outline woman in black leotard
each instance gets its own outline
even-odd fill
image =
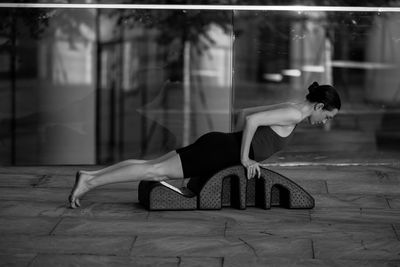
[[[297,124],[306,118],[312,124],[322,124],[333,118],[339,112],[341,105],[340,97],[334,88],[329,85],[319,85],[315,82],[308,88],[309,92],[304,101],[297,103],[283,103],[275,105],[245,109],[239,117],[236,132],[231,133],[211,132],[202,136],[191,145],[170,152],[159,158],[152,160],[127,160],[97,171],[79,171],[76,175],[76,181],[69,197],[70,208],[80,207],[80,199],[85,193],[94,188],[105,184],[145,180],[160,181],[170,179],[179,179],[208,174],[212,174],[226,167],[241,164],[247,169],[247,179],[260,175],[260,167],[264,166],[258,162],[267,158],[284,147],[290,139]]]

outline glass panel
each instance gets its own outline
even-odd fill
[[[128,158],[153,158],[190,143],[206,132],[211,131],[230,131],[232,30],[231,11],[140,10],[102,10],[100,17],[100,38],[99,42],[100,74],[100,147],[99,162],[106,163]]]
[[[237,124],[238,114],[245,108],[272,104],[288,101],[296,102],[304,99],[309,85],[314,81],[324,84],[333,84],[338,90],[342,99],[342,108],[338,116],[332,121],[323,126],[311,127],[305,122],[300,124],[291,145],[270,160],[284,159],[297,161],[301,159],[299,155],[303,155],[305,160],[313,160],[323,151],[325,159],[337,152],[346,153],[346,157],[370,155],[378,158],[385,153],[398,152],[400,141],[399,117],[400,91],[398,69],[399,71],[400,52],[397,45],[400,34],[400,13],[348,12],[296,12],[236,11],[234,17],[235,44],[234,55],[234,108],[233,117]],[[360,152],[373,152],[373,154],[360,154]]]
[[[297,160],[306,155],[312,161],[319,157],[326,158],[340,152],[348,156],[365,153],[379,158],[398,152],[400,147],[399,114],[400,93],[398,83],[399,53],[398,49],[400,13],[345,12],[250,11],[150,10],[119,9],[76,9],[0,8],[0,164],[105,164],[129,158],[154,158],[173,149],[189,144],[207,131],[236,131],[238,114],[245,108],[303,99],[311,82],[332,83],[342,96],[342,110],[334,120],[324,126],[312,127],[306,123],[300,124],[292,144],[271,160]],[[86,3],[78,0],[70,3]]]
[[[11,162],[15,164],[90,164],[95,163],[95,69],[96,63],[95,52],[96,34],[95,29],[96,11],[88,9],[26,9],[8,10],[13,13],[1,19],[2,26],[11,18],[13,26],[7,37],[13,44],[3,57],[9,59],[9,69],[8,82],[4,92],[12,92],[15,96],[8,105],[15,105],[15,112],[9,118],[15,126],[11,129],[12,139],[12,145]]]
[[[0,16],[2,19],[0,30],[0,100],[0,164],[11,164],[13,156],[12,153],[13,136],[12,131],[12,126],[13,109],[12,105],[14,96],[11,88],[16,86],[10,82],[11,81],[10,77],[16,75],[10,71],[16,68],[12,65],[15,60],[15,55],[13,41],[14,39],[12,33],[13,32],[12,13],[15,11],[11,9],[0,9]]]

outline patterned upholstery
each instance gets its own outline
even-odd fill
[[[260,206],[265,209],[269,209],[273,206],[280,206],[291,209],[310,209],[314,208],[315,204],[314,198],[300,186],[288,178],[276,172],[265,169],[261,169],[261,175],[260,179],[257,179],[254,184],[256,193],[255,196],[255,202],[257,206]],[[249,190],[247,191],[252,191],[253,189]]]
[[[245,175],[245,169],[240,165],[235,166],[224,169],[209,177],[201,177],[191,178],[187,185],[190,190],[198,195],[198,209],[221,209],[222,206],[228,206],[230,205],[240,209],[246,209],[246,193],[247,179]]]
[[[208,177],[196,177],[189,179],[186,190],[189,195],[183,195],[176,192],[158,182],[146,181],[141,181],[139,185],[139,201],[147,208],[151,210],[176,210],[201,209],[220,209],[227,206],[232,206],[240,209],[244,209],[248,206],[257,206],[265,209],[269,209],[273,206],[280,206],[291,209],[310,209],[314,207],[315,203],[314,198],[302,188],[290,179],[276,172],[262,168],[260,178],[254,178],[247,180],[245,173],[245,168],[241,165],[237,165],[220,171],[213,175]]]
[[[248,180],[247,189],[246,202],[246,206],[258,206],[262,207],[264,206],[263,201],[263,187],[264,181],[265,180],[261,179],[251,178],[253,179]],[[286,190],[278,185],[273,185],[271,191],[271,206],[284,206],[283,203],[281,205],[281,195],[283,198],[283,191]],[[258,198],[256,200],[256,187],[257,189],[257,196]]]
[[[197,209],[197,196],[193,193],[186,189],[185,196],[165,186],[159,182],[151,181],[142,181],[139,183],[138,194],[139,202],[149,210],[192,210]]]

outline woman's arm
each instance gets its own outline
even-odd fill
[[[246,116],[242,139],[241,150],[241,161],[243,165],[247,168],[256,163],[257,163],[249,158],[249,153],[251,142],[253,138],[255,132],[258,127],[264,125],[278,125],[282,126],[295,124],[301,121],[302,115],[300,111],[296,109],[291,107],[277,109],[259,112]],[[254,176],[255,173],[251,171],[248,171],[248,178]],[[255,170],[260,173],[258,165]]]
[[[246,117],[255,113],[271,110],[278,109],[278,108],[287,107],[288,103],[280,103],[282,104],[268,105],[261,106],[246,108],[244,108],[239,111],[238,118],[236,122],[235,129],[235,131],[239,131],[243,130],[245,125]]]

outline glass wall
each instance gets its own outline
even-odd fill
[[[400,116],[399,111],[400,97],[399,68],[400,13],[354,12],[340,12],[326,11],[316,12],[248,11],[236,11],[234,19],[235,30],[234,69],[234,111],[233,115],[236,119],[243,109],[287,101],[294,102],[303,100],[308,92],[307,88],[314,81],[324,84],[332,84],[337,88],[342,99],[342,107],[338,116],[326,125],[316,128],[306,123],[301,123],[291,145],[285,151],[270,159],[272,161],[279,159],[294,160],[303,159],[312,161],[316,158],[328,158],[332,155],[342,155],[348,158],[352,156],[360,158],[360,154],[378,159],[384,155],[400,151]]]
[[[102,163],[116,161],[128,158],[154,158],[182,146],[190,144],[201,135],[209,131],[230,131],[230,109],[232,86],[232,11],[163,10],[130,10],[101,10],[99,15],[98,70],[99,76],[98,161]]]
[[[95,163],[95,112],[96,68],[97,60],[95,51],[96,45],[96,10],[90,9],[11,9],[1,8],[0,26],[2,39],[1,46],[2,74],[1,79],[2,111],[0,116],[2,136],[1,162],[7,164],[62,164]]]
[[[238,131],[238,118],[242,111],[251,107],[303,100],[310,84],[314,81],[335,85],[342,98],[342,110],[334,120],[323,126],[312,126],[304,122],[299,125],[291,145],[270,160],[312,160],[340,153],[348,155],[363,153],[377,157],[398,153],[400,146],[399,112],[400,98],[399,64],[400,12],[300,11],[294,7],[287,11],[235,10],[136,9],[52,8],[3,8],[0,14],[0,165],[107,164],[129,158],[152,158],[191,143],[204,133],[211,131]]]
[[[105,164],[129,158],[153,158],[190,143],[207,131],[229,131],[232,88],[232,11],[147,10],[123,9],[72,9],[67,7],[56,9],[0,9],[4,15],[0,20],[2,32],[2,80],[0,84],[3,105],[0,118],[2,126],[2,149],[0,163],[5,164],[28,165],[55,164]]]

